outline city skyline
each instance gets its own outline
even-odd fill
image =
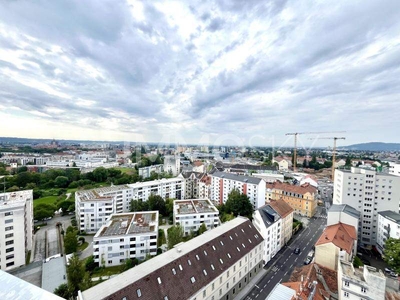
[[[288,132],[346,130],[346,140],[337,144],[346,145],[367,142],[398,142],[396,128],[400,127],[400,110],[396,102],[399,86],[399,51],[400,7],[397,1],[342,1],[265,3],[261,1],[169,2],[157,1],[147,2],[49,1],[45,3],[19,1],[0,3],[0,136],[16,137],[166,143],[261,146],[293,147],[293,137],[284,136]],[[317,146],[331,146],[332,141],[326,140]],[[303,137],[304,144],[312,144]]]

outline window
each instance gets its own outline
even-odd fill
[[[345,281],[345,286],[349,287],[349,281]]]
[[[215,268],[213,264],[211,264],[212,271],[213,270],[215,270]]]
[[[7,226],[9,227],[5,227],[5,231],[13,230],[13,226]]]
[[[6,250],[6,254],[7,253],[14,251],[14,247],[10,247],[12,248],[7,248]]]
[[[212,286],[212,290],[214,290],[214,287],[215,285],[213,281]]]
[[[221,264],[223,264],[223,260],[220,258],[219,260]]]
[[[7,212],[6,211],[5,216],[13,215],[13,212]]]
[[[175,268],[172,268],[172,271],[173,275],[176,275],[176,271]]]
[[[190,264],[191,266],[191,262],[190,259],[187,260],[189,266]]]
[[[207,256],[207,253],[204,249],[204,255]]]
[[[228,258],[232,258],[231,257],[230,253],[227,253]]]
[[[14,241],[12,240],[9,241],[8,242],[7,240],[6,245],[10,245],[14,244]]]
[[[222,241],[220,241],[220,244],[223,246],[224,245]]]
[[[190,279],[191,283],[194,283],[196,281],[194,276],[193,275]]]
[[[344,292],[344,297],[349,297],[349,293],[348,292]]]
[[[160,277],[157,278],[158,284],[159,284],[163,283],[162,282]]]
[[[200,260],[198,255],[195,256],[197,260]]]
[[[182,272],[183,268],[181,264],[180,265],[179,263],[179,268]]]
[[[204,268],[203,270],[203,274],[206,276],[207,276],[207,272]]]
[[[142,290],[138,289],[136,291],[138,297],[141,297],[142,295],[141,291]]]
[[[367,289],[365,287],[361,287],[361,292],[362,292],[366,293]]]
[[[203,298],[207,297],[206,296],[206,290],[204,290],[203,293]]]

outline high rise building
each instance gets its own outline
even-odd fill
[[[33,239],[33,190],[26,190],[8,193],[0,193],[0,269],[5,270],[9,270],[20,266],[25,265],[26,257],[26,253],[32,249]]]
[[[378,212],[388,210],[398,212],[400,199],[400,177],[395,176],[385,173],[379,173],[373,168],[358,168],[352,167],[351,170],[335,170],[335,175],[333,204],[348,204],[360,212],[361,225],[358,234],[359,245],[363,247],[370,248],[376,245],[376,241],[378,229]]]

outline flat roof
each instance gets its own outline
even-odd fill
[[[172,178],[165,178],[157,180],[141,182],[138,182],[131,184],[126,185],[131,188],[135,188],[146,187],[154,185],[170,183],[178,182],[182,182],[184,180],[183,178],[176,177]]]
[[[26,202],[26,201],[33,200],[33,190],[25,190],[21,191],[3,193],[0,193],[0,209],[6,209],[14,207],[24,206]]]
[[[186,200],[174,200],[174,209],[176,213],[180,215],[184,214],[205,213],[210,212],[214,213],[218,213],[219,212],[216,208],[211,202],[210,200],[206,199],[188,199]]]
[[[102,226],[96,234],[95,238],[116,236],[132,234],[138,234],[143,233],[156,232],[157,228],[158,220],[158,211],[147,211],[143,212],[137,212],[116,214],[112,214],[107,224]]]
[[[42,288],[52,293],[59,285],[63,283],[67,283],[66,275],[65,258],[58,255],[45,260],[42,265]]]
[[[253,177],[251,176],[239,175],[232,173],[220,172],[216,172],[212,174],[213,177],[217,177],[219,178],[233,180],[242,182],[247,183],[254,184],[258,184],[263,180],[260,178]]]
[[[331,205],[328,211],[329,212],[344,212],[356,218],[359,218],[361,213],[351,206],[346,204],[334,204],[332,205]]]
[[[388,210],[384,211],[378,212],[379,215],[381,215],[387,219],[400,225],[400,214],[396,212]]]
[[[113,196],[104,195],[104,194],[111,193],[116,193],[116,192],[124,190],[129,189],[129,185],[116,185],[114,186],[97,188],[88,190],[78,191],[77,190],[76,194],[82,202],[83,201],[96,201],[96,200],[100,201],[109,200],[113,199]]]

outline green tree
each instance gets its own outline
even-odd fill
[[[65,299],[68,299],[72,297],[71,291],[70,291],[67,283],[62,283],[64,284],[61,284],[55,289],[53,293],[58,296]]]
[[[387,264],[397,273],[400,273],[400,239],[398,239],[390,238],[386,240],[384,248],[384,259]]]
[[[182,227],[178,225],[179,226],[173,226],[167,229],[167,240],[168,240],[167,244],[169,249],[172,249],[174,245],[175,245],[183,241],[184,233],[184,232]]]
[[[126,259],[124,263],[121,267],[121,271],[124,272],[134,267],[134,263],[132,259],[128,258],[129,259]]]
[[[94,257],[93,255],[92,255],[88,257],[85,262],[85,270],[89,272],[91,272],[97,267],[97,263],[95,262]]]
[[[237,189],[233,189],[228,195],[228,198],[225,204],[225,209],[227,214],[232,213],[235,217],[239,215],[244,216],[251,218],[252,216],[253,211],[253,207],[247,195],[243,194]]]
[[[55,185],[59,188],[63,188],[68,187],[69,181],[68,177],[64,176],[58,176],[55,180]]]
[[[100,168],[97,168],[93,171],[93,175],[94,181],[98,182],[102,182],[106,181],[106,180],[108,176],[108,170],[103,167],[98,167]]]
[[[27,172],[28,170],[29,169],[25,166],[22,166],[18,168],[17,171],[18,174],[23,172]]]
[[[70,211],[71,208],[75,208],[74,207],[75,202],[70,200],[63,200],[65,201],[61,201],[58,205],[57,208],[60,209],[60,208],[62,209],[62,213],[64,214],[69,211]]]
[[[64,238],[64,242],[65,250],[66,254],[74,253],[77,251],[78,245],[77,235],[77,231],[73,230],[68,231],[68,227]]]
[[[207,231],[207,227],[206,227],[205,223],[201,223],[203,224],[199,227],[198,231],[198,235],[200,235]]]
[[[349,157],[347,157],[345,162],[345,166],[351,167],[349,166],[353,165],[351,163],[351,158]]]
[[[149,210],[158,210],[161,215],[165,216],[166,214],[166,205],[164,200],[161,196],[157,195],[151,194],[148,199],[147,201],[149,206]]]
[[[39,203],[34,209],[34,218],[37,220],[42,220],[53,216],[56,209],[56,208],[54,205],[45,203]]]
[[[76,254],[74,254],[70,259],[69,261],[69,265],[67,267],[67,272],[68,286],[73,296],[76,297],[84,278],[85,274],[85,270],[83,265]]]
[[[363,264],[361,260],[358,256],[355,256],[353,260],[353,266],[356,268],[360,268],[358,267],[363,266]]]
[[[132,200],[130,204],[130,211],[132,212],[143,211],[147,211],[149,210],[149,206],[148,202],[145,202],[141,200]]]

